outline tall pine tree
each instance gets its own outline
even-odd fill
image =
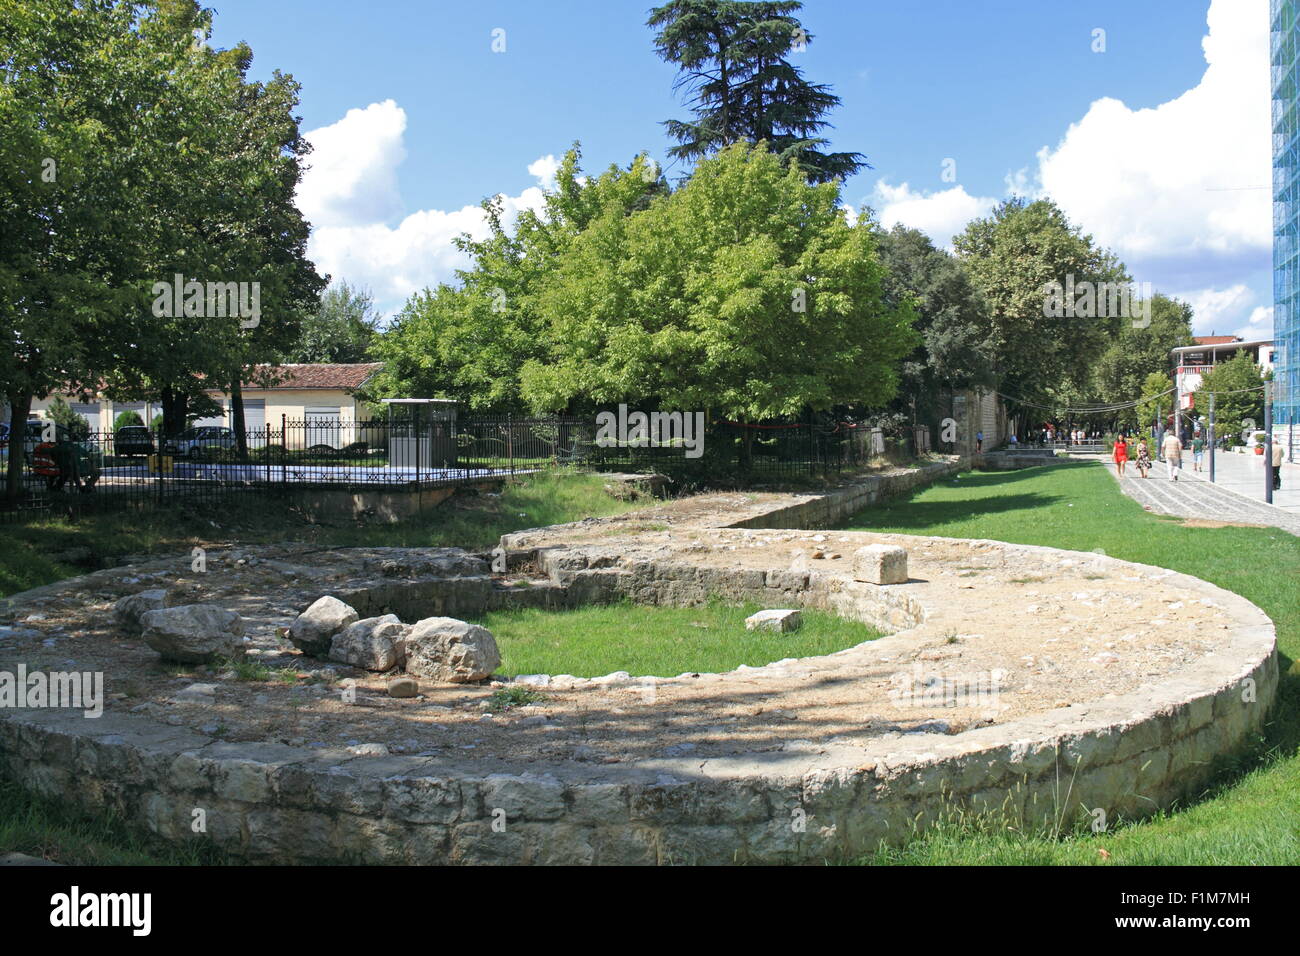
[[[868,165],[860,152],[822,152],[828,140],[817,134],[830,125],[822,118],[841,101],[825,84],[809,83],[787,57],[793,50],[805,48],[812,38],[793,15],[802,7],[798,0],[673,0],[653,10],[647,25],[658,30],[654,43],[661,58],[680,67],[675,89],[686,89],[695,121],[668,120],[663,125],[678,144],[669,150],[670,155],[690,162],[738,141],[763,142],[785,162],[796,164],[814,184],[845,177]]]

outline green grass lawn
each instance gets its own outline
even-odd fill
[[[955,821],[912,842],[900,850],[883,851],[868,862],[916,864],[1048,864],[1104,862],[1103,849],[1119,864],[1297,864],[1300,854],[1300,665],[1300,539],[1276,529],[1186,527],[1181,519],[1150,514],[1122,494],[1101,463],[1077,463],[998,473],[967,473],[904,498],[893,499],[860,512],[843,526],[847,529],[992,539],[1086,551],[1102,550],[1110,556],[1190,573],[1244,596],[1262,608],[1277,625],[1283,677],[1278,701],[1259,755],[1247,768],[1228,776],[1186,808],[1150,820],[1121,826],[1101,835],[1075,833],[1058,839],[1019,833],[987,821]]]
[[[556,611],[530,609],[492,612],[477,621],[493,631],[503,658],[499,672],[510,675],[542,673],[592,677],[623,670],[635,676],[671,677],[687,672],[717,672],[731,670],[743,664],[757,666],[783,659],[827,654],[877,638],[879,633],[866,625],[848,621],[826,612],[804,611],[802,628],[786,634],[746,630],[744,619],[760,608],[756,605],[730,605],[719,602],[699,607],[683,608],[620,604]]]

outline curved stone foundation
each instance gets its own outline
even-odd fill
[[[281,560],[299,607],[325,592],[340,596],[364,614],[458,614],[511,605],[563,607],[622,598],[647,603],[690,605],[718,595],[774,606],[814,606],[874,624],[891,636],[834,654],[714,675],[689,675],[654,681],[655,700],[639,700],[640,684],[615,678],[570,682],[564,715],[599,706],[610,733],[580,760],[516,754],[510,748],[533,730],[512,724],[478,747],[428,755],[363,756],[341,746],[314,749],[277,742],[227,741],[111,707],[99,720],[53,710],[0,711],[2,772],[34,791],[96,810],[108,808],[168,839],[208,841],[236,857],[265,862],[506,863],[648,863],[814,862],[848,857],[905,840],[954,807],[996,812],[1027,826],[1073,823],[1097,808],[1111,821],[1143,815],[1199,792],[1221,757],[1240,751],[1265,721],[1279,678],[1273,625],[1259,609],[1238,596],[1191,577],[1093,555],[1001,544],[893,535],[842,535],[840,541],[901,543],[913,553],[912,581],[885,587],[856,582],[842,564],[822,559],[811,572],[774,565],[754,531],[714,530],[704,545],[653,532],[628,541],[539,545],[511,556],[546,576],[521,589],[481,573],[468,555],[427,566],[384,557],[402,552],[359,552],[355,585],[313,580],[309,559]],[[1036,701],[1029,686],[1017,691],[1011,717],[955,732],[818,730],[842,717],[851,728],[857,698],[899,666],[943,652],[944,637],[1014,593],[1009,582],[1027,566],[1067,576],[1083,565],[1139,593],[1156,589],[1167,606],[1214,616],[1212,649],[1135,690],[1068,702]],[[726,732],[729,749],[647,752],[637,713],[718,719],[719,706],[756,701]],[[40,590],[41,597],[129,587],[115,570]],[[987,583],[966,584],[955,562],[978,560]],[[807,533],[787,533],[778,545],[811,543]],[[334,567],[352,558],[341,550],[324,556]],[[975,655],[985,635],[961,637]],[[769,705],[799,706],[798,720]]]

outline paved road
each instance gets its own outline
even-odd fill
[[[1269,505],[1263,501],[1263,477],[1260,465],[1244,456],[1222,453],[1216,463],[1216,483],[1210,484],[1208,474],[1192,472],[1189,456],[1175,483],[1167,477],[1165,463],[1156,461],[1148,479],[1142,479],[1131,461],[1120,487],[1126,494],[1154,512],[1186,517],[1274,526],[1300,536],[1300,465],[1285,465],[1282,479],[1285,491],[1274,495],[1277,504]],[[1113,477],[1116,471],[1107,456],[1080,456],[1106,461]],[[1252,481],[1257,483],[1257,494],[1254,498],[1242,492],[1249,489]],[[1241,457],[1241,462],[1224,461]]]

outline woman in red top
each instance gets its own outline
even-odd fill
[[[1128,458],[1128,448],[1126,440],[1123,435],[1119,435],[1114,444],[1114,460],[1116,465],[1118,477],[1123,479],[1125,472],[1125,468]]]

